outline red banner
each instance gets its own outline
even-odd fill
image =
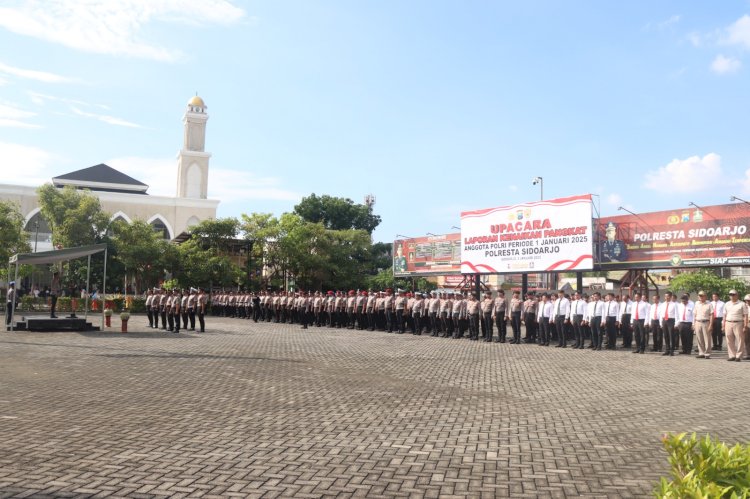
[[[711,266],[737,266],[750,264],[750,206],[740,203],[732,204],[601,218],[597,222],[598,243],[595,250],[598,266],[603,270],[612,270],[636,268],[669,268]]]
[[[444,275],[459,274],[461,266],[461,233],[456,233],[442,235],[421,237],[394,241],[393,252],[393,270],[395,276]]]

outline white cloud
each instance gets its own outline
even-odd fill
[[[622,196],[613,192],[606,197],[606,202],[610,205],[617,207],[621,206],[622,204]]]
[[[667,194],[671,192],[686,193],[700,191],[715,185],[722,175],[721,164],[721,157],[715,153],[709,153],[702,158],[698,156],[693,156],[683,160],[675,159],[665,166],[646,174],[644,187]]]
[[[97,107],[108,111],[111,107],[101,104],[91,103],[83,101],[54,96],[31,91],[28,91],[27,94],[32,102],[40,106],[44,106],[48,101],[55,102],[59,102],[67,104],[71,104],[88,107]]]
[[[508,186],[508,189],[512,192],[514,192],[518,191],[518,186],[516,185],[512,185],[512,184]]]
[[[142,32],[146,26],[153,22],[169,22],[198,26],[210,24],[230,25],[244,18],[245,12],[228,0],[109,0],[105,1],[55,0],[16,0],[9,6],[0,7],[0,26],[18,34],[29,36],[88,52],[137,57],[165,61],[171,61],[181,58],[179,50],[161,46],[144,39]]]
[[[27,128],[41,128],[40,125],[29,123],[27,120],[36,116],[36,113],[24,110],[9,104],[0,102],[0,127]]]
[[[38,186],[50,181],[53,175],[49,174],[51,173],[51,163],[59,161],[54,155],[40,148],[13,143],[0,142],[0,156],[3,160],[6,169],[17,172],[23,172],[23,176],[14,176],[14,179],[18,179],[25,185]]]
[[[66,83],[76,81],[73,79],[69,78],[49,72],[19,68],[5,64],[0,61],[0,73],[2,73],[26,79],[49,83]],[[2,12],[3,8],[0,8],[0,12]],[[2,20],[0,20],[0,25],[2,25]]]
[[[79,116],[95,119],[112,125],[121,126],[132,128],[144,128],[143,126],[132,122],[127,121],[123,119],[107,115],[100,114],[83,111],[74,106],[69,107],[73,112],[75,114]]]
[[[728,45],[738,45],[746,49],[750,49],[750,15],[744,15],[732,24],[726,29],[726,36],[721,42]]]
[[[208,197],[225,202],[266,200],[296,201],[302,198],[300,194],[284,188],[280,179],[272,177],[260,177],[248,172],[238,170],[214,167],[209,167],[208,192]],[[124,157],[105,161],[108,165],[136,179],[149,185],[148,194],[166,196],[175,196],[177,188],[177,164],[175,159],[164,158]]]
[[[739,59],[732,57],[727,57],[719,53],[712,62],[710,66],[712,71],[718,74],[726,74],[733,73],[740,69],[742,63]]]
[[[646,24],[643,28],[644,31],[657,30],[664,30],[671,29],[680,21],[681,17],[680,15],[673,15],[668,18],[662,21],[656,22],[650,22]]]

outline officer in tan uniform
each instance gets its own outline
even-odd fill
[[[712,349],[713,313],[713,304],[707,300],[707,295],[703,290],[698,293],[699,300],[694,304],[693,325],[698,347],[698,353],[697,358],[701,359],[710,358],[710,354]]]
[[[498,337],[497,341],[501,343],[505,343],[507,334],[507,322],[508,316],[504,290],[499,290],[494,302],[493,309],[493,320],[494,320],[498,330]]]
[[[730,301],[725,303],[723,326],[722,329],[726,337],[728,353],[728,361],[740,361],[743,354],[744,344],[743,340],[744,330],[747,326],[748,322],[748,305],[738,300],[738,295],[736,290],[733,289],[729,291]]]

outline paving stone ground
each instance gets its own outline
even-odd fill
[[[0,497],[317,497],[340,496],[385,497],[640,497],[648,495],[668,464],[659,439],[664,432],[708,432],[729,442],[750,441],[750,363],[726,363],[726,354],[706,362],[683,356],[668,358],[655,354],[561,349],[324,328],[301,329],[297,326],[209,318],[209,333],[172,335],[144,329],[129,333],[0,333]],[[145,322],[144,317],[132,317],[131,328]]]

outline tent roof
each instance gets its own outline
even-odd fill
[[[99,244],[95,245],[85,246],[43,252],[20,254],[16,254],[10,258],[9,263],[39,265],[55,263],[61,261],[75,259],[101,252],[106,250],[108,244]]]

